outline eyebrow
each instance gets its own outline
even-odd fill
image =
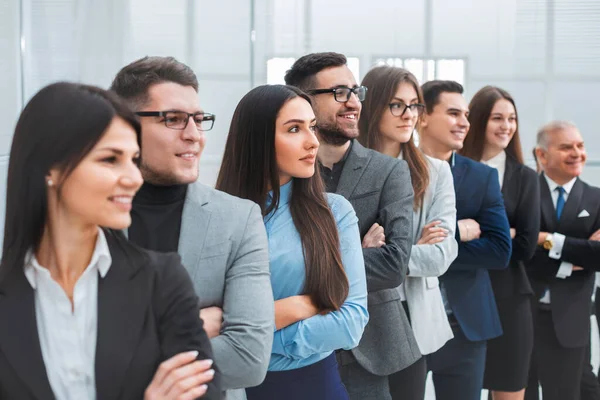
[[[450,107],[445,111],[450,112],[467,112],[468,114],[469,110],[467,109],[463,109],[465,110],[458,108],[454,107]]]
[[[292,123],[305,123],[305,120],[297,119],[291,119],[287,121],[282,125],[286,125]],[[311,123],[316,121],[316,118],[314,118],[310,121]]]
[[[394,97],[393,100],[397,100],[399,101],[406,102],[403,99],[396,97]],[[412,99],[411,98],[410,102],[417,101],[418,101],[418,98],[416,97]]]
[[[122,155],[124,154],[123,150],[115,148],[109,147],[105,147],[95,150],[98,151],[109,151],[113,153],[118,155]],[[140,152],[138,149],[135,153],[135,154],[139,154]]]
[[[497,113],[492,113],[492,115],[495,115],[502,116],[503,114],[499,112],[495,112]],[[516,116],[516,114],[514,113],[510,113],[509,116]]]

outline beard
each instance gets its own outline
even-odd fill
[[[358,128],[350,130],[346,130],[342,129],[339,125],[335,124],[323,124],[321,125],[317,124],[319,138],[322,143],[338,147],[345,145],[349,141],[357,137],[358,137]]]

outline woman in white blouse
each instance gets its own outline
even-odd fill
[[[426,156],[416,146],[413,133],[424,108],[422,94],[415,76],[405,69],[380,65],[369,71],[361,83],[368,88],[369,93],[363,105],[359,123],[360,134],[359,140],[364,146],[394,157],[404,159],[409,165],[414,193],[413,238],[408,277],[403,285],[398,289],[406,309],[420,350],[423,355],[433,353],[444,345],[453,336],[446,314],[437,278],[446,271],[457,255],[458,245],[455,239],[456,215],[454,186],[449,164]],[[426,372],[425,356],[413,365],[389,376],[390,393],[393,399],[424,399]]]
[[[114,94],[95,87],[68,83],[57,83],[44,88],[32,98],[22,113],[15,130],[9,161],[5,231],[0,276],[0,399],[170,399],[221,398],[218,372],[212,364],[210,343],[198,317],[199,307],[190,279],[176,254],[161,254],[145,251],[128,243],[119,232],[130,225],[131,200],[143,182],[137,164],[139,158],[140,126],[135,116]]]

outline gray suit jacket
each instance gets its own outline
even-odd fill
[[[259,385],[264,379],[270,358],[274,328],[274,302],[271,288],[267,237],[259,207],[251,201],[240,199],[198,183],[189,185],[184,204],[178,250],[183,264],[191,278],[202,308],[216,306],[223,309],[223,322],[221,334],[211,340],[215,361],[221,373],[223,389],[236,389]],[[246,393],[242,390],[228,390],[226,399],[244,399]]]
[[[420,350],[422,354],[430,354],[442,347],[453,335],[443,303],[439,286],[438,277],[445,273],[458,254],[458,244],[455,238],[456,220],[456,207],[454,186],[452,173],[448,162],[424,156],[428,159],[430,182],[425,193],[422,206],[413,213],[413,243],[409,266],[409,274],[403,285],[411,317],[411,325]],[[439,226],[448,230],[448,235],[442,242],[432,245],[428,244],[416,245],[421,237],[424,225],[437,220],[441,221]]]
[[[421,357],[417,344],[400,299],[400,291],[398,287],[404,280],[407,273],[412,244],[413,192],[408,165],[404,162],[363,147],[355,139],[352,149],[345,162],[336,192],[347,198],[354,208],[358,217],[361,239],[376,221],[384,228],[387,244],[380,248],[369,248],[363,250],[367,279],[369,320],[359,345],[351,351],[361,366],[371,373],[382,376],[391,374],[409,366]]]

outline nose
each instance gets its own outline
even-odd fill
[[[356,108],[354,109],[361,107],[361,103],[357,95],[353,92],[351,92],[350,97],[346,102],[345,104],[350,108]]]
[[[139,167],[132,162],[124,172],[121,177],[119,183],[124,186],[128,188],[133,189],[137,191],[143,183],[143,178]]]
[[[305,141],[304,146],[306,150],[317,149],[319,149],[318,148],[320,144],[316,135],[315,131],[311,130],[308,130],[308,134]]]
[[[406,107],[402,115],[401,114],[401,118],[407,120],[411,119],[415,116],[416,112],[414,114],[410,107]]]
[[[467,129],[470,127],[470,123],[468,120],[467,116],[463,114],[459,119],[459,125]]]
[[[204,131],[198,129],[192,116],[188,116],[188,124],[182,132],[181,136],[182,140],[186,141],[195,142],[199,142],[204,136]]]

